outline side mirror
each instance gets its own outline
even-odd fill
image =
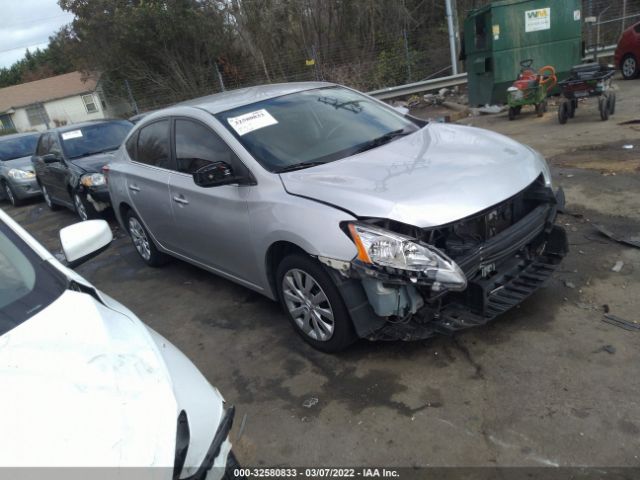
[[[97,255],[107,248],[113,239],[113,235],[108,223],[104,220],[89,220],[68,226],[60,230],[60,238],[63,250],[68,263],[67,267],[74,268]]]
[[[235,176],[231,166],[227,163],[223,161],[216,161],[199,169],[193,173],[193,179],[195,184],[201,187],[212,187],[226,185],[240,182],[242,180]]]
[[[61,157],[57,154],[51,153],[47,154],[46,154],[41,157],[44,163],[47,164],[59,162],[61,161]]]

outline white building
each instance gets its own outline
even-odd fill
[[[121,102],[108,102],[105,96],[98,77],[85,75],[79,72],[70,73],[0,89],[0,130],[15,130],[23,132],[36,130],[40,131],[62,125],[97,119],[116,117],[127,112],[128,104]]]

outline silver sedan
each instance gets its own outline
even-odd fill
[[[302,338],[319,350],[333,352],[344,348],[358,338],[412,340],[484,323],[524,300],[550,276],[568,250],[565,231],[553,223],[563,196],[552,191],[550,174],[545,160],[538,153],[503,136],[487,131],[462,126],[428,123],[399,112],[377,100],[343,86],[325,83],[299,83],[254,87],[197,99],[149,114],[135,126],[109,168],[108,181],[114,211],[144,261],[153,267],[163,264],[169,256],[182,259],[280,301],[291,322]]]
[[[39,133],[26,133],[9,135],[0,137],[0,197],[9,201],[12,205],[17,206],[27,199],[40,196],[41,192],[31,162],[31,157],[36,149]]]

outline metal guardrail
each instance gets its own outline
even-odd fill
[[[439,90],[443,88],[449,88],[467,83],[467,73],[463,73],[454,75],[427,80],[394,87],[390,87],[368,92],[368,94],[381,100],[390,99],[419,93]],[[597,50],[597,58],[605,58],[613,55],[615,51],[616,45],[609,45]],[[593,60],[594,49],[590,49],[585,52],[584,61]]]

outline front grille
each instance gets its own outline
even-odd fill
[[[552,191],[545,184],[544,179],[541,174],[537,179],[519,193],[508,199],[469,217],[457,221],[447,225],[435,228],[423,229],[421,233],[422,240],[439,248],[456,261],[478,250],[484,244],[520,222],[531,213],[542,205],[550,205],[556,201]]]

